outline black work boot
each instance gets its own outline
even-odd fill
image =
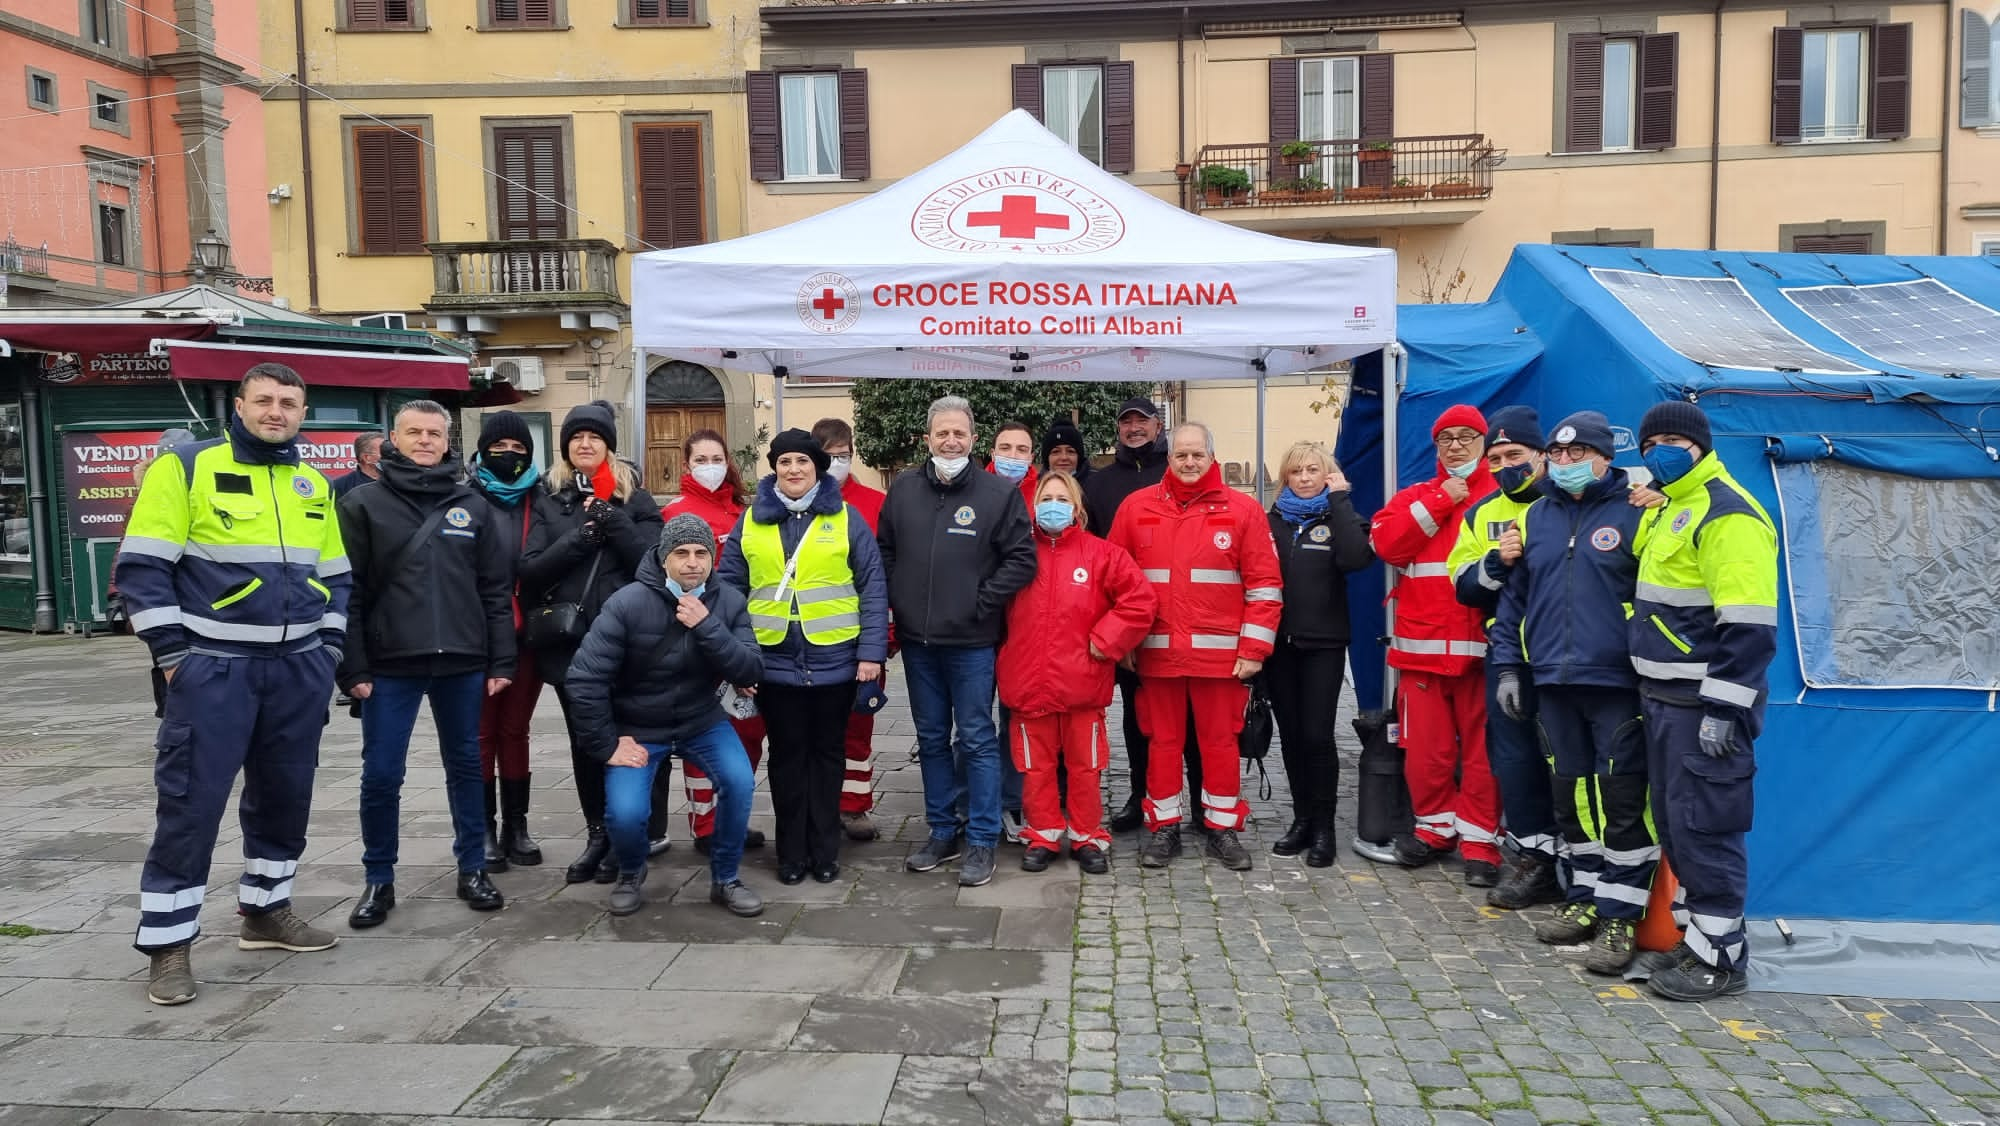
[[[522,866],[539,866],[543,860],[542,850],[530,834],[527,824],[531,790],[531,776],[517,779],[502,779],[499,784],[501,812],[501,848],[510,863]],[[488,870],[496,870],[490,862]]]
[[[1182,841],[1179,824],[1173,824],[1153,831],[1141,851],[1140,861],[1143,867],[1159,868],[1165,867],[1182,852]]]
[[[1110,819],[1109,828],[1114,832],[1128,832],[1139,828],[1143,825],[1144,817],[1141,803],[1142,793],[1136,790]]]
[[[1321,868],[1330,867],[1334,862],[1336,851],[1333,817],[1328,815],[1314,821],[1305,853],[1305,863],[1311,867]]]
[[[484,839],[484,862],[487,871],[506,871],[509,865],[508,858],[497,828],[497,782],[488,779],[484,785],[485,834]]]
[[[565,870],[565,883],[579,883],[592,881],[610,857],[610,844],[604,828],[601,824],[589,825],[586,842],[583,851]]]
[[[1537,854],[1521,853],[1504,870],[1498,885],[1488,892],[1486,899],[1487,905],[1506,910],[1520,910],[1540,904],[1561,902],[1565,897],[1558,881],[1554,862]]]
[[[1302,815],[1295,815],[1288,829],[1273,845],[1271,850],[1274,855],[1282,857],[1295,856],[1306,850],[1312,836],[1313,824],[1311,819]]]

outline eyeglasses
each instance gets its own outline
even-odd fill
[[[1579,445],[1549,447],[1547,454],[1550,459],[1557,462],[1579,462],[1588,460],[1596,451],[1587,446]]]
[[[1434,443],[1438,449],[1454,448],[1467,449],[1475,446],[1482,440],[1482,436],[1475,432],[1464,432],[1454,433],[1449,432],[1438,435]]]

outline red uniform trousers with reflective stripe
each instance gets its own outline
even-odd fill
[[[1183,747],[1191,704],[1202,767],[1202,790],[1198,797],[1207,827],[1218,830],[1240,830],[1247,820],[1248,806],[1240,797],[1241,774],[1238,741],[1248,697],[1248,685],[1230,677],[1143,678],[1138,700],[1142,727],[1152,747]],[[1182,766],[1178,755],[1157,753],[1148,759],[1146,800],[1142,803],[1148,831],[1180,823],[1185,815],[1182,806]]]
[[[1108,851],[1111,839],[1104,827],[1100,779],[1109,751],[1103,709],[1086,708],[1032,717],[1011,714],[1008,735],[1013,762],[1023,777],[1023,808],[1027,829],[1026,847],[1059,851],[1066,831],[1074,847],[1091,844]],[[1066,818],[1058,781],[1058,769],[1066,769],[1068,777],[1068,807]]]
[[[685,794],[689,803],[689,821],[692,834],[697,838],[713,834],[715,798],[712,783],[691,758],[682,758]],[[753,777],[760,764],[764,751],[765,723],[761,716],[755,716],[748,720],[728,719],[748,755]],[[661,794],[671,792],[655,789],[656,801]]]
[[[868,813],[872,808],[873,751],[872,740],[875,715],[863,713],[850,713],[844,737],[845,770],[839,805],[841,814]]]
[[[1416,818],[1416,836],[1433,847],[1449,849],[1456,838],[1463,859],[1501,862],[1495,836],[1501,811],[1498,789],[1488,765],[1486,742],[1486,688],[1483,668],[1476,663],[1469,672],[1454,677],[1419,671],[1403,671],[1398,695],[1401,742],[1406,754],[1405,773]]]

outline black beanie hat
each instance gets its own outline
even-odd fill
[[[1649,437],[1665,434],[1676,434],[1692,440],[1705,454],[1712,451],[1712,429],[1706,414],[1695,404],[1676,400],[1657,403],[1644,414],[1640,428],[1639,441],[1642,448]]]
[[[615,408],[608,402],[600,399],[576,407],[569,411],[562,424],[560,431],[561,453],[567,461],[569,442],[578,432],[589,431],[599,435],[605,442],[610,452],[615,452],[617,439],[615,415]]]
[[[535,451],[533,435],[524,420],[515,412],[502,410],[488,414],[484,417],[477,441],[476,452],[483,453],[500,441],[511,439],[523,443],[531,459]]]
[[[1075,451],[1081,464],[1087,464],[1089,459],[1082,433],[1075,424],[1067,420],[1060,420],[1051,424],[1041,440],[1041,465],[1046,469],[1049,463],[1049,453],[1056,446],[1067,446]]]
[[[1549,436],[1549,446],[1579,444],[1592,449],[1608,458],[1616,457],[1616,442],[1607,419],[1601,412],[1586,410],[1577,412],[1563,419]]]
[[[778,458],[785,453],[803,453],[811,458],[819,474],[824,475],[829,471],[831,459],[821,444],[806,431],[798,428],[790,428],[780,433],[773,440],[767,455],[767,462],[775,469]]]
[[[1489,419],[1488,447],[1511,443],[1522,445],[1539,452],[1543,450],[1546,444],[1540,424],[1538,412],[1534,407],[1523,405],[1511,405],[1496,411]]]

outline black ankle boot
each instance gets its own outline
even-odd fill
[[[1311,826],[1310,836],[1305,849],[1305,862],[1307,866],[1319,868],[1329,867],[1333,864],[1336,852],[1333,817],[1329,814],[1314,821]]]
[[[1313,831],[1313,823],[1311,819],[1303,816],[1295,816],[1288,829],[1274,844],[1271,851],[1274,855],[1284,857],[1296,856],[1306,849]]]
[[[484,789],[485,820],[484,863],[487,871],[505,871],[509,867],[508,858],[497,831],[497,786],[495,781],[487,780]]]
[[[542,864],[543,856],[539,844],[531,837],[527,825],[531,788],[531,778],[525,776],[519,779],[502,779],[499,784],[501,811],[501,847],[508,862],[523,866],[536,866]],[[489,871],[494,867],[489,863]]]
[[[1135,791],[1112,817],[1109,826],[1113,832],[1127,832],[1140,828],[1143,824],[1144,819],[1140,792]]]
[[[610,848],[608,837],[602,825],[595,824],[588,826],[588,833],[583,852],[566,868],[565,883],[580,883],[594,880],[600,869],[609,860]]]

